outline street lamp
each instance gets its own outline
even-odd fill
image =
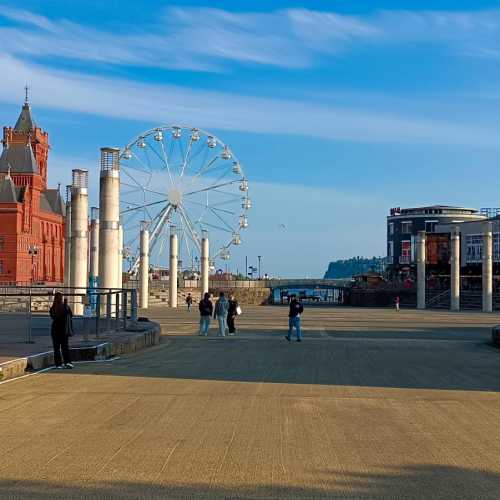
[[[261,261],[262,257],[260,254],[258,257],[258,279],[261,280]]]
[[[35,244],[28,246],[28,253],[31,257],[31,280],[32,284],[34,281],[34,274],[35,276],[34,269],[34,260],[35,256],[37,256],[39,251],[39,247]]]

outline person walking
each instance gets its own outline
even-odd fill
[[[398,296],[397,295],[394,302],[396,311],[399,312],[400,310],[400,297]]]
[[[188,292],[187,298],[186,296],[185,303],[186,301],[188,311],[190,311],[193,301],[193,299],[190,292],[189,294]]]
[[[289,324],[288,335],[284,336],[290,343],[293,329],[294,327],[296,331],[296,338],[297,342],[301,342],[302,338],[301,325],[301,316],[303,312],[303,306],[297,298],[295,294],[292,294],[290,298],[289,317]]]
[[[224,337],[226,336],[227,323],[227,319],[229,307],[229,303],[225,296],[224,292],[220,291],[219,298],[216,303],[214,313],[214,318],[218,319],[219,327],[219,336]]]
[[[230,336],[234,336],[236,331],[235,326],[235,320],[240,310],[238,302],[235,298],[232,292],[229,297],[229,302],[228,300],[229,305],[227,317],[227,321],[228,331]]]
[[[210,294],[205,292],[203,299],[199,303],[200,320],[200,324],[199,335],[202,336],[207,336],[209,330],[211,317],[213,312],[213,305],[210,299]]]
[[[73,314],[66,300],[63,303],[63,294],[57,291],[54,296],[54,300],[49,312],[52,321],[51,332],[54,354],[54,361],[57,369],[70,369],[74,368],[70,356],[68,339],[72,334],[72,320]]]

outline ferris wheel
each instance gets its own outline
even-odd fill
[[[181,126],[161,126],[142,133],[129,142],[121,152],[120,214],[124,232],[124,256],[129,262],[129,273],[136,274],[139,264],[139,234],[141,226],[147,225],[150,235],[150,263],[161,268],[168,262],[168,235],[175,230],[179,239],[179,268],[184,269],[198,270],[201,249],[201,240],[205,231],[209,232],[211,266],[215,264],[216,259],[229,260],[231,256],[231,246],[242,244],[241,232],[248,227],[248,211],[251,207],[248,180],[244,173],[242,165],[232,150],[214,135],[198,128]]]

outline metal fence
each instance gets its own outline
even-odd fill
[[[81,304],[85,304],[84,315],[73,316],[73,328],[76,335],[81,335],[85,341],[93,337],[98,339],[101,335],[125,330],[130,322],[137,322],[137,290],[133,288],[127,289],[82,288],[48,287],[44,286],[26,287],[9,287],[0,287],[0,341],[34,343],[37,337],[50,335],[50,326],[51,322],[48,312],[56,292],[61,292],[70,306],[77,301]]]

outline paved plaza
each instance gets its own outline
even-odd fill
[[[74,371],[50,371],[0,385],[0,498],[5,499],[81,499],[249,498],[430,499],[499,499],[500,483],[500,350],[488,344],[491,326],[500,322],[500,316],[471,313],[430,312],[343,308],[307,308],[303,320],[306,341],[288,343],[283,339],[287,310],[282,307],[245,307],[237,337],[197,337],[197,311],[150,309],[148,316],[162,323],[164,336],[162,344],[136,354],[109,362],[80,364]]]

